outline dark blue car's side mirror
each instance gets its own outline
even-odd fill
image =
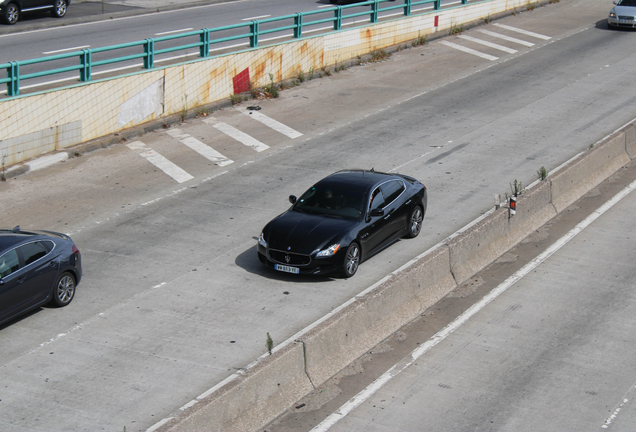
[[[291,204],[295,204],[297,200],[297,197],[293,195],[290,195],[289,197],[289,201]]]

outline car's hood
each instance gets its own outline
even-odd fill
[[[613,9],[616,14],[616,15],[627,16],[636,16],[636,7],[632,6],[622,6],[618,5],[613,8]]]
[[[282,214],[267,224],[264,230],[264,235],[270,249],[294,252],[304,254],[310,254],[318,249],[322,249],[330,246],[335,242],[340,241],[342,236],[353,228],[359,222],[332,217],[312,215],[290,210]]]

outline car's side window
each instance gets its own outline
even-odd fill
[[[20,252],[22,253],[25,265],[28,265],[47,255],[49,249],[44,245],[42,241],[38,241],[36,242],[30,243],[20,246]]]
[[[382,209],[384,205],[385,201],[385,200],[384,196],[380,187],[377,187],[373,192],[371,196],[370,208],[371,210]]]
[[[0,257],[0,278],[3,278],[18,270],[20,266],[19,261],[16,250],[11,250]]]
[[[392,180],[381,185],[382,190],[384,194],[386,203],[388,205],[400,196],[405,189],[404,183],[398,180]]]

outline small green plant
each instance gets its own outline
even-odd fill
[[[543,165],[537,172],[538,178],[542,181],[543,181],[547,178],[548,174],[547,170]]]
[[[269,355],[273,354],[272,353],[273,345],[273,341],[269,333],[267,331],[266,345]]]
[[[391,55],[384,50],[380,49],[381,50],[375,50],[371,52],[371,60],[372,62],[376,62],[384,60],[389,57]]]
[[[274,82],[274,74],[270,73],[269,74],[270,80],[270,84],[269,84],[265,87],[266,91],[272,98],[276,98],[279,97],[279,92]]]
[[[230,94],[230,97],[232,105],[236,105],[241,103],[242,99],[240,95],[232,94]]]
[[[560,0],[550,0],[549,3],[552,4],[559,3]]]
[[[513,183],[510,184],[510,185],[512,196],[517,196],[521,195],[525,192],[525,188],[523,187],[522,182],[521,182],[516,179],[515,179]]]
[[[309,78],[307,79],[312,80],[314,78],[315,70],[314,66],[311,66],[309,70]]]
[[[2,171],[0,179],[0,181],[5,182],[6,180],[6,160],[7,156],[5,155],[3,155],[2,160]]]
[[[531,11],[535,9],[536,7],[536,3],[534,3],[528,2],[528,3],[526,7],[526,11]]]
[[[414,47],[424,45],[427,43],[426,36],[422,36],[420,32],[418,32],[418,38],[413,41],[412,46]]]
[[[185,102],[184,103],[183,109],[180,115],[181,121],[182,122],[184,122],[187,116],[187,101],[188,95],[186,94],[183,95],[185,96],[181,99]]]
[[[297,78],[300,83],[303,83],[306,79],[304,72],[302,70],[298,73]]]
[[[327,69],[325,68],[327,67],[323,67],[322,70],[324,72],[325,76],[330,76],[333,74]]]
[[[483,19],[485,24],[490,24],[488,23],[492,22],[492,18],[490,14]]]
[[[464,32],[465,30],[464,26],[462,25],[458,25],[460,26],[455,26],[451,27],[450,31],[450,35],[458,35]]]

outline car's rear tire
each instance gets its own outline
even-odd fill
[[[67,12],[68,5],[68,1],[66,0],[56,0],[54,4],[54,7],[52,11],[52,15],[57,18],[61,18],[65,16]]]
[[[6,24],[13,25],[18,21],[20,13],[19,9],[17,5],[13,3],[6,4],[6,6],[4,11],[2,15],[2,19]]]
[[[53,288],[53,290],[51,302],[58,307],[62,307],[68,305],[72,300],[74,296],[76,288],[76,282],[74,277],[70,272],[65,272],[59,276]]]
[[[360,248],[358,244],[354,242],[352,242],[347,249],[345,256],[345,260],[343,266],[342,273],[345,278],[349,278],[355,275],[359,266],[360,262]]]
[[[422,209],[420,206],[416,206],[413,210],[410,217],[409,221],[407,237],[410,238],[414,238],[418,236],[421,231],[422,227],[423,220],[424,214]]]

